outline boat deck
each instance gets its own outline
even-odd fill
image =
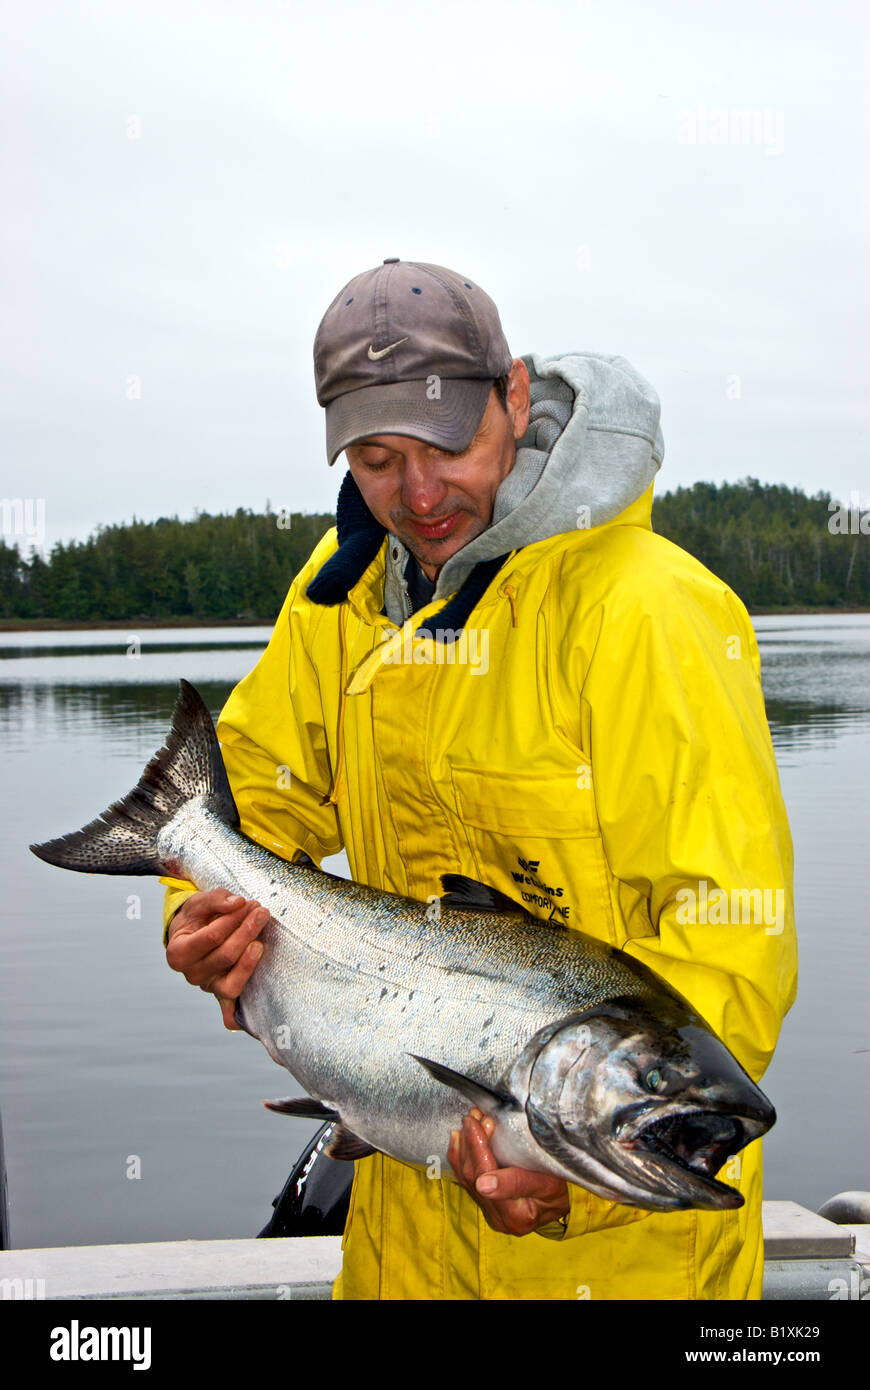
[[[330,1299],[332,1283],[341,1266],[341,1240],[338,1236],[276,1239],[199,1240],[0,1251],[0,1299],[165,1300]],[[765,1251],[764,1300],[826,1300],[870,1298],[870,1225],[839,1226],[788,1200],[763,1203]]]

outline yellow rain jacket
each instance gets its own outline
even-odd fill
[[[291,588],[266,651],[228,700],[217,729],[245,835],[287,858],[302,850],[318,862],[345,846],[354,879],[420,900],[442,893],[441,875],[451,871],[488,883],[532,911],[607,941],[644,962],[691,1001],[756,1080],[765,1072],[796,988],[791,845],[762,698],[757,647],[747,613],[733,593],[699,563],[649,529],[656,431],[640,424],[648,460],[609,508],[638,493],[608,519],[582,513],[581,524],[512,549],[472,608],[458,642],[436,640],[452,585],[399,627],[383,612],[387,569],[402,549],[388,536],[340,603],[314,603],[305,591],[338,549],[336,530],[328,532]],[[650,1213],[604,1200],[572,1184],[568,1223],[520,1238],[496,1233],[461,1186],[379,1154],[358,1161],[336,1297],[355,1299],[759,1299],[762,1275],[760,1140],[735,1157],[718,1176],[740,1187],[746,1203],[739,1211]],[[525,470],[532,489],[512,512],[522,511],[552,461],[566,469],[552,444]],[[168,880],[167,922],[192,886]],[[547,379],[542,360],[530,357],[534,384]]]

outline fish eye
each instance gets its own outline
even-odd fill
[[[643,1077],[643,1083],[646,1088],[651,1091],[656,1091],[662,1088],[664,1084],[664,1078],[660,1069],[656,1068],[650,1068]]]

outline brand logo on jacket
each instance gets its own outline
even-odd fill
[[[523,901],[533,907],[542,908],[550,912],[551,916],[557,914],[567,922],[570,914],[570,906],[557,904],[555,900],[562,897],[564,890],[562,886],[548,885],[537,876],[541,861],[526,859],[518,855],[517,860],[521,871],[512,870],[512,877],[516,883],[526,885],[521,894]]]

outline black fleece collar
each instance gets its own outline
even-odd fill
[[[307,596],[312,602],[326,606],[333,606],[346,600],[350,589],[358,582],[378,554],[387,532],[370,512],[349,470],[341,486],[337,504],[336,519],[339,548],[323,565],[308,587]],[[438,628],[428,634],[437,640],[451,642],[458,638],[472,611],[508,557],[509,553],[478,564],[471,572],[459,590],[437,615]]]

